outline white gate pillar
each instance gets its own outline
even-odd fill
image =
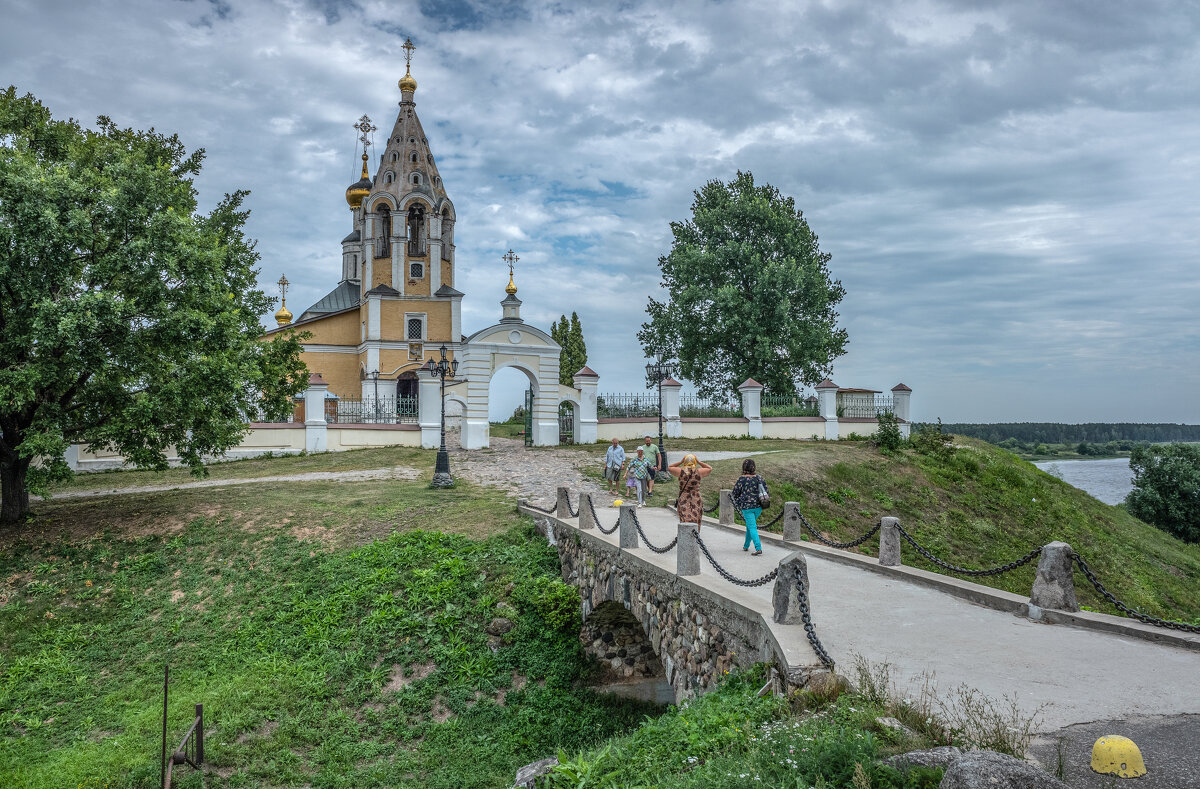
[[[815,387],[818,395],[820,416],[825,419],[825,438],[829,440],[837,440],[839,436],[836,397],[838,388],[837,384],[826,378]]]
[[[428,449],[436,449],[440,447],[441,416],[440,380],[428,374],[427,370],[421,370],[418,387],[418,421],[421,433],[421,447]]]
[[[665,423],[664,433],[667,438],[682,438],[682,426],[680,416],[680,391],[683,383],[669,377],[661,383],[662,399],[662,410]]]
[[[751,378],[749,378],[739,386],[738,390],[741,394],[743,415],[748,421],[747,431],[750,436],[757,438],[763,438],[763,427],[761,419],[761,396],[764,386]]]
[[[912,389],[901,382],[891,389],[893,396],[893,412],[900,422],[899,427],[902,437],[906,439],[910,438],[910,402]]]
[[[597,406],[598,374],[589,367],[585,366],[573,376],[573,384],[580,391],[579,406],[576,410],[575,441],[580,444],[589,444],[598,441],[598,415]]]
[[[310,453],[327,451],[327,422],[325,416],[325,401],[329,386],[319,373],[310,374],[308,387],[304,394],[305,408],[305,450]]]

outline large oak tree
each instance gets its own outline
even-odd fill
[[[838,280],[832,280],[827,266],[831,256],[820,251],[817,239],[791,197],[784,197],[773,185],[756,185],[752,174],[740,172],[729,184],[714,179],[695,193],[691,219],[670,223],[673,236],[672,251],[659,259],[667,301],[649,300],[648,317],[638,336],[648,356],[678,357],[681,375],[694,383],[701,395],[731,396],[745,378],[754,378],[776,394],[793,394],[798,384],[814,384],[827,375],[835,358],[843,354],[848,340],[846,330],[838,328],[836,307],[846,293]]]
[[[52,479],[69,474],[63,455],[71,443],[118,451],[137,467],[164,468],[170,446],[198,472],[204,456],[219,455],[241,442],[249,415],[281,416],[287,411],[287,397],[304,387],[304,370],[296,337],[260,341],[259,315],[269,309],[272,300],[257,287],[254,243],[245,237],[244,191],[226,195],[209,214],[198,213],[193,178],[201,168],[203,150],[187,153],[178,137],[121,128],[102,116],[94,129],[57,119],[31,95],[19,96],[12,86],[0,95],[0,476],[3,500],[0,522],[13,523],[28,514],[30,491],[41,492]]]

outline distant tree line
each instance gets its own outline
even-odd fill
[[[976,424],[971,423],[943,424],[945,432],[973,437],[1001,446],[1010,439],[1022,445],[1087,443],[1103,445],[1109,442],[1118,442],[1122,451],[1130,451],[1136,443],[1200,442],[1200,425],[1161,423],[1087,423],[1079,424],[1022,422],[1018,423]],[[1079,454],[1102,454],[1082,452]]]

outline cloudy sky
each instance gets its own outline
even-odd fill
[[[351,224],[342,192],[357,177],[353,123],[364,112],[388,129],[395,117],[406,35],[416,42],[417,107],[457,210],[458,278],[467,333],[496,322],[506,278],[500,255],[511,246],[520,256],[518,276],[525,320],[546,326],[563,311],[578,310],[602,390],[640,389],[643,359],[634,339],[648,296],[658,292],[657,258],[669,249],[669,222],[688,216],[694,188],[742,169],[796,197],[847,292],[840,312],[851,341],[832,376],[841,385],[888,389],[901,380],[914,388],[914,417],[952,421],[1200,421],[1200,4],[1188,1],[924,2],[588,2],[272,0],[0,0],[0,81],[39,96],[57,115],[172,131],[209,154],[198,187],[205,207],[233,188],[251,189],[249,233],[259,240],[263,283],[285,274],[296,285],[288,304],[297,312],[331,289],[340,274],[340,240]]]

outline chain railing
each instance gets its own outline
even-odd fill
[[[658,547],[653,544],[647,536],[637,516],[636,511],[630,511],[637,531],[641,537],[647,548],[656,553],[665,553],[675,548],[678,542],[678,535],[668,544],[662,547]]]
[[[924,557],[937,566],[957,574],[973,577],[996,576],[1014,570],[1030,562],[1041,554],[1043,546],[1038,546],[1023,556],[1005,564],[986,569],[968,569],[951,564],[935,556],[923,547],[901,526],[897,523],[897,528],[901,536],[908,542]]]
[[[830,547],[841,549],[847,549],[856,547],[869,539],[881,529],[881,522],[877,524],[858,538],[847,542],[839,542],[831,540],[823,536],[804,516],[797,508],[796,512],[805,530],[819,542]]]
[[[601,522],[595,509],[591,497],[587,499],[590,512],[597,529],[604,534],[611,534],[617,531],[619,524],[619,520],[610,528],[605,528]]]
[[[1079,554],[1072,551],[1074,561],[1097,592],[1116,608],[1133,618],[1150,625],[1192,633],[1200,633],[1200,626],[1160,618],[1149,615],[1131,608],[1114,596],[1096,577],[1091,569]]]
[[[807,591],[802,570],[797,566],[796,571],[796,581],[798,593],[798,600],[803,626],[810,644],[818,658],[827,669],[831,671],[835,668],[835,663],[824,647],[816,633],[811,617]]]
[[[734,576],[717,562],[699,535],[699,531],[693,528],[692,532],[700,549],[714,569],[724,578],[733,584],[745,587],[753,587],[760,586],[775,580],[778,574],[778,568],[773,569],[759,579],[747,580]]]
[[[543,508],[526,499],[525,504],[527,508],[550,515],[555,515],[557,512],[557,507]]]

